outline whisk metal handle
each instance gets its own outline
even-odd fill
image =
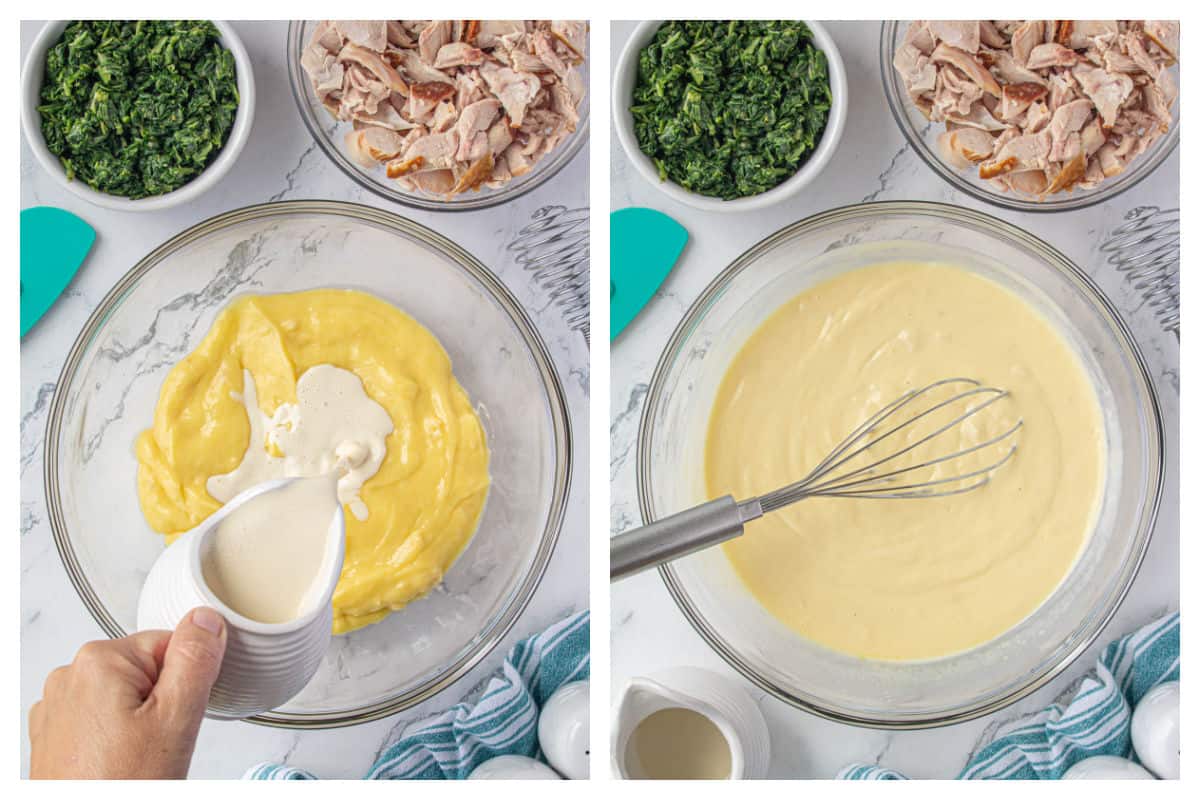
[[[740,536],[744,530],[744,523],[763,515],[757,501],[738,503],[733,497],[727,495],[614,537],[610,541],[610,580],[615,582],[647,569]]]

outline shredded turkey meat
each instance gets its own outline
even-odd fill
[[[947,125],[938,142],[944,160],[958,168],[974,168],[998,190],[1040,196],[1081,188],[1089,189],[1117,175],[1170,129],[1178,89],[1170,69],[1178,62],[1179,22],[1162,20],[1080,21],[1059,20],[923,21],[911,22],[892,62],[912,102],[929,120]],[[326,73],[317,71],[313,81],[329,80]]]
[[[300,60],[319,102],[338,120],[352,125],[344,140],[350,158],[364,167],[383,165],[385,174],[409,191],[448,196],[484,187],[495,188],[526,173],[575,131],[586,84],[581,69],[586,54],[587,24],[579,20],[458,20],[426,21],[325,20],[317,24]]]

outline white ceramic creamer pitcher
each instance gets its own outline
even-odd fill
[[[218,719],[241,719],[279,707],[300,692],[317,671],[332,637],[332,593],[342,570],[345,545],[345,519],[340,503],[332,518],[321,567],[311,591],[315,599],[309,612],[282,624],[263,623],[238,614],[218,598],[204,578],[202,566],[205,551],[221,522],[239,507],[261,495],[284,488],[297,479],[267,481],[242,492],[164,551],[150,570],[139,597],[138,630],[163,629],[173,630],[192,608],[205,605],[218,611],[227,622],[227,647],[220,673],[210,695],[207,716]]]
[[[623,779],[646,778],[636,748],[630,744],[639,725],[654,713],[668,709],[684,709],[703,715],[724,736],[730,755],[730,780],[763,778],[767,776],[770,758],[770,741],[765,719],[751,696],[735,683],[713,672],[695,667],[676,667],[645,677],[636,677],[629,680],[617,698],[612,735],[611,755],[614,775]]]

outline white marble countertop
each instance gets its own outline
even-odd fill
[[[1109,640],[1179,605],[1179,345],[1175,336],[1161,331],[1135,294],[1097,253],[1099,243],[1129,209],[1142,205],[1179,206],[1179,154],[1173,154],[1151,177],[1113,201],[1078,212],[1041,215],[1004,212],[955,192],[907,147],[886,106],[878,71],[878,23],[845,22],[827,24],[845,60],[852,100],[845,133],[831,166],[794,200],[761,212],[727,216],[701,212],[674,202],[648,184],[631,168],[617,139],[612,135],[611,207],[650,206],[670,214],[688,229],[691,239],[684,254],[655,299],[611,346],[611,529],[615,533],[640,523],[635,484],[636,436],[647,387],[659,354],[684,312],[715,275],[751,244],[789,223],[825,209],[872,200],[922,199],[975,208],[1022,226],[1065,252],[1100,284],[1131,325],[1155,379],[1165,423],[1168,470],[1161,511],[1146,560],[1127,599],[1095,645],[1049,685],[1006,710],[975,721],[943,729],[897,733],[860,729],[825,721],[787,705],[739,678],[758,700],[768,722],[773,742],[772,777],[830,778],[849,761],[877,762],[917,778],[951,778],[1002,721],[1045,706],[1093,664],[1099,648]],[[614,693],[628,677],[679,664],[703,666],[734,677],[738,675],[698,637],[676,607],[656,572],[648,572],[615,586],[612,593],[612,677]],[[613,62],[632,30],[633,23],[616,22],[611,33]]]
[[[255,203],[292,199],[334,199],[379,206],[425,224],[462,245],[495,271],[530,312],[555,361],[567,393],[574,435],[574,480],[563,531],[553,559],[528,608],[505,639],[481,664],[444,693],[392,718],[349,728],[299,733],[247,724],[205,721],[191,770],[194,777],[239,777],[250,764],[262,761],[286,762],[325,777],[355,778],[365,774],[377,754],[406,723],[445,708],[467,695],[498,667],[505,653],[519,639],[588,604],[587,531],[589,353],[581,335],[568,329],[544,293],[502,251],[535,210],[550,203],[576,207],[589,205],[587,147],[550,182],[512,202],[483,211],[451,214],[410,210],[369,194],[350,181],[318,150],[299,117],[287,83],[285,60],[286,22],[235,22],[254,63],[258,103],[251,137],[234,170],[207,194],[187,206],[151,213],[123,213],[93,207],[59,187],[38,165],[23,138],[21,148],[21,206],[53,205],[75,212],[95,228],[99,236],[89,259],[65,295],[22,342],[20,456],[21,496],[21,775],[28,774],[27,712],[41,694],[42,682],[52,668],[70,662],[80,644],[103,635],[72,588],[55,549],[46,513],[42,480],[44,435],[49,405],[63,361],[81,327],[111,286],[151,249],[182,230],[216,214]],[[21,25],[22,59],[41,25],[27,21]]]

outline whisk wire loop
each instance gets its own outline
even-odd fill
[[[1155,206],[1138,206],[1125,215],[1125,222],[1115,228],[1099,249],[1108,256],[1107,262],[1122,274],[1133,290],[1140,294],[1145,304],[1164,330],[1179,335],[1180,325],[1180,214],[1179,208],[1161,209]]]
[[[906,483],[896,481],[899,477],[947,463],[1001,444],[1015,437],[1024,422],[1019,420],[1004,431],[983,441],[940,456],[925,459],[917,464],[880,471],[882,467],[951,431],[1009,395],[1007,390],[983,386],[977,380],[950,377],[907,392],[874,413],[847,436],[803,479],[756,499],[765,513],[809,497],[907,498],[948,496],[965,492],[986,484],[993,472],[1012,458],[1017,448],[1015,441],[999,459],[980,467],[950,476]],[[862,455],[869,455],[881,448],[881,443],[909,430],[920,421],[944,409],[968,401],[970,406],[950,420],[895,451],[872,459],[870,463],[845,472],[837,471]],[[937,389],[961,383],[968,387],[894,424],[889,424],[901,411]],[[982,402],[970,399],[983,397]]]
[[[846,451],[874,429],[881,420],[921,395],[938,387],[957,381],[963,381],[972,385],[978,385],[978,382],[968,379],[946,379],[935,383],[918,390],[914,389],[907,392],[884,406],[855,429],[812,470],[810,476],[826,473],[830,464],[841,457]]]
[[[977,394],[987,393],[995,395],[988,401],[977,408],[969,409],[960,416],[914,443],[878,461],[841,477],[849,478],[904,455],[933,438],[958,424],[978,411],[995,402],[1008,393],[1001,390],[986,388],[975,388],[940,402],[921,413],[895,426],[867,444],[861,446],[821,470],[816,470],[810,478],[819,477],[849,462],[868,449],[887,439],[920,420],[956,402]],[[909,396],[885,416],[890,416],[937,386],[931,385]],[[872,433],[877,424],[863,432],[858,438]]]
[[[830,490],[809,490],[804,496],[845,497],[861,497],[865,499],[895,499],[924,498],[959,494],[985,485],[990,481],[992,473],[1012,458],[1018,447],[1013,444],[999,460],[988,465],[968,472],[948,477],[892,487],[886,492],[881,492],[879,488],[869,489],[848,489],[839,484],[837,488]],[[850,483],[846,487],[877,482],[894,475],[930,466],[933,461],[911,468]],[[936,492],[927,491],[929,487],[967,481],[978,478],[967,485],[951,490]],[[966,451],[938,460],[947,460],[965,455]],[[1002,437],[988,443],[993,445]],[[1011,434],[1019,425],[1008,431]]]
[[[946,455],[906,467],[879,474],[873,474],[873,468],[890,459],[882,459],[855,473],[845,476],[850,477],[865,471],[867,475],[849,481],[840,476],[821,484],[805,486],[806,493],[812,496],[824,494],[830,486],[848,487],[879,482],[957,459],[998,444],[1013,435],[1024,423],[1019,421],[1006,431],[980,443]],[[1014,444],[1009,449],[1008,453],[997,462],[972,473],[967,473],[946,478],[921,482],[920,485],[925,486],[955,482],[973,477],[980,473],[989,473],[1008,460],[1018,447]],[[916,487],[890,487],[892,492]]]
[[[854,477],[865,472],[872,472],[876,467],[896,459],[912,451],[962,422],[1007,395],[1006,391],[990,389],[978,389],[962,393],[939,403],[931,408],[894,427],[873,442],[863,446],[841,460],[838,464],[844,464],[873,446],[929,415],[951,404],[978,394],[988,393],[992,395],[987,401],[969,409],[959,416],[913,443],[887,456],[842,477],[847,478]],[[927,462],[923,465],[931,465],[966,453],[961,452]]]
[[[569,327],[582,333],[590,345],[590,229],[588,208],[569,209],[561,205],[545,206],[535,212],[530,223],[520,230],[514,240],[507,245],[507,250],[514,254],[514,260],[530,273],[535,284],[545,291],[551,304],[558,307]]]

